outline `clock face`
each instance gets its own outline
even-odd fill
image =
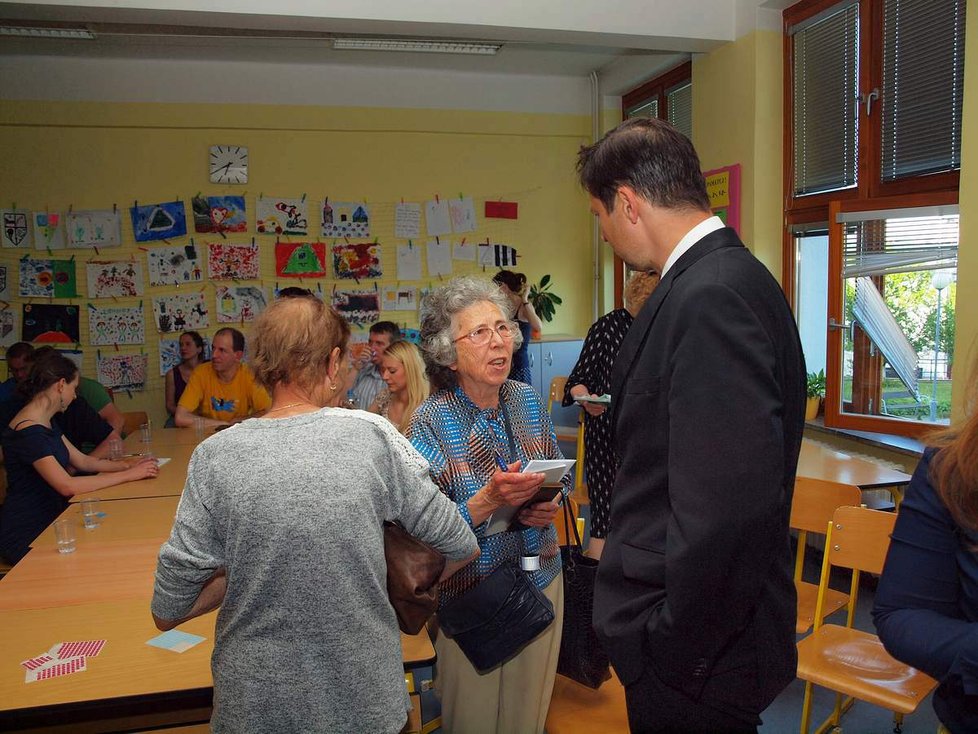
[[[246,147],[230,145],[218,145],[210,147],[209,166],[210,179],[211,183],[241,184],[248,183],[248,151]]]

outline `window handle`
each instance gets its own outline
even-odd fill
[[[860,103],[865,105],[867,117],[871,115],[871,112],[873,101],[880,99],[878,88],[874,88],[871,92],[860,94],[856,96]]]

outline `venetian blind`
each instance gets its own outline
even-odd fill
[[[667,100],[668,122],[689,138],[692,138],[692,84],[687,82],[667,92],[666,96]]]
[[[643,102],[628,110],[627,114],[627,118],[644,117],[658,118],[658,97],[651,100]]]
[[[887,181],[902,177],[960,169],[961,127],[964,63],[965,3],[961,0],[885,0],[883,14],[883,73],[881,95],[882,128],[881,179]]]
[[[801,23],[790,31],[793,40],[794,164],[794,193],[799,196],[856,186],[857,180],[858,7],[855,2],[846,2]]]

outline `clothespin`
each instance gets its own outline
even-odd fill
[[[115,203],[113,203],[113,212],[114,214],[117,213],[117,204]]]
[[[464,197],[461,191],[459,193],[459,199],[462,200],[464,199]]]
[[[49,245],[46,248],[47,252],[49,256],[53,256],[52,250],[51,249]]]
[[[306,193],[302,193],[300,202],[301,201],[303,204],[306,200],[307,195]]]
[[[136,249],[138,249],[144,252],[148,252],[148,248],[140,246]]]
[[[100,253],[97,247],[98,246],[92,245],[93,249],[98,257],[99,255],[100,257]]]
[[[413,248],[413,241],[410,239],[408,239],[408,242],[409,250],[412,250]]]
[[[125,388],[127,389],[125,390],[129,399],[132,399],[132,393],[130,389],[129,388]]]
[[[116,343],[114,343],[114,347],[116,352],[120,351],[119,350],[118,344]]]
[[[68,212],[70,215],[73,211],[73,204],[69,204],[68,211]],[[113,206],[113,210],[115,213],[115,203]]]
[[[436,204],[440,204],[440,201],[439,196],[436,192],[435,196]]]

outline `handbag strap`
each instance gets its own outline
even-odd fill
[[[578,532],[576,518],[571,518],[570,501],[566,499],[562,501],[565,527],[565,536],[570,546],[571,532],[571,527],[573,530],[574,546],[581,553],[583,553],[582,543]],[[573,571],[576,564],[574,553],[570,552],[565,554],[565,568],[568,572]]]
[[[516,460],[516,448],[508,410],[505,401],[501,394],[500,399],[500,412],[502,413],[505,430],[509,446],[509,462],[511,463]]]

